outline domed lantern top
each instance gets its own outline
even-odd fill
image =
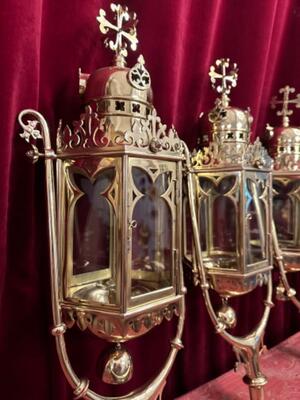
[[[204,264],[210,276],[211,286],[224,297],[236,296],[248,292],[257,286],[267,281],[271,267],[270,234],[270,220],[271,178],[270,169],[272,161],[258,138],[252,145],[250,141],[250,130],[252,119],[249,110],[242,110],[229,105],[230,101],[229,96],[231,88],[236,86],[237,78],[237,66],[234,62],[231,66],[229,59],[221,59],[216,61],[215,66],[211,66],[209,74],[213,88],[222,96],[215,101],[215,107],[207,114],[212,140],[208,145],[194,154],[192,159],[194,172],[197,177],[199,225]]]
[[[111,9],[116,15],[116,24],[109,22],[104,10],[100,10],[98,18],[100,32],[107,34],[111,31],[116,35],[115,40],[105,39],[105,45],[115,52],[115,65],[98,69],[91,74],[80,72],[79,81],[80,91],[86,108],[79,121],[73,123],[73,129],[68,126],[64,128],[60,125],[58,130],[57,151],[62,156],[76,153],[81,154],[92,151],[96,152],[119,151],[123,152],[134,147],[136,152],[153,153],[163,152],[181,157],[182,151],[180,140],[174,128],[167,130],[166,125],[162,124],[152,104],[152,94],[150,74],[145,67],[144,57],[140,55],[135,65],[131,68],[126,67],[127,46],[126,41],[130,43],[130,49],[136,50],[138,41],[136,31],[136,25],[137,21],[135,13],[129,13],[128,9],[119,5],[112,4]]]
[[[136,64],[131,68],[126,67],[126,58],[128,54],[127,47],[127,43],[129,43],[131,50],[136,50],[138,42],[136,26],[137,22],[136,14],[129,12],[127,7],[119,5],[112,4],[111,9],[115,14],[115,24],[110,22],[106,17],[106,12],[100,9],[98,18],[100,33],[115,35],[115,39],[106,38],[104,42],[106,46],[115,52],[115,65],[101,68],[89,74],[79,72],[80,91],[85,105],[96,106],[97,114],[99,118],[109,117],[110,123],[114,128],[114,132],[110,130],[108,139],[113,143],[117,140],[118,144],[121,144],[121,139],[124,134],[132,128],[132,118],[136,121],[146,120],[149,114],[153,112],[151,81],[150,75],[145,66],[145,61],[142,55],[139,56]],[[113,134],[117,131],[117,135]]]
[[[215,106],[210,112],[200,114],[200,124],[201,136],[199,139],[205,146],[209,141],[221,142],[235,142],[241,144],[249,142],[249,135],[252,118],[248,111],[245,111],[235,107],[230,106],[230,100],[229,96],[232,87],[237,87],[238,71],[237,64],[233,63],[229,72],[228,69],[230,64],[229,59],[220,59],[216,61],[216,65],[211,65],[209,73],[213,89],[221,96],[215,100]]]
[[[212,86],[217,92],[221,94],[221,98],[217,98],[215,107],[208,115],[211,128],[214,135],[214,139],[220,141],[225,141],[248,142],[249,138],[250,126],[253,118],[249,115],[248,111],[244,111],[238,108],[229,106],[230,100],[229,95],[232,87],[237,87],[238,71],[237,64],[233,62],[231,71],[227,72],[227,68],[229,68],[229,59],[221,59],[216,61],[216,67],[211,65],[209,75],[211,79]],[[220,67],[221,72],[217,72],[216,68]],[[217,83],[220,79],[220,84]]]
[[[208,114],[202,114],[202,118],[206,121],[204,124],[206,131],[202,133],[211,138],[210,145],[198,153],[198,163],[208,166],[224,164],[241,164],[264,167],[271,167],[272,161],[262,146],[258,138],[253,145],[250,142],[251,125],[253,120],[249,110],[244,110],[229,105],[230,101],[229,95],[232,87],[237,87],[238,71],[237,65],[233,63],[229,72],[230,63],[230,59],[221,59],[216,61],[216,66],[211,66],[209,74],[213,88],[221,95],[215,102],[215,106]]]

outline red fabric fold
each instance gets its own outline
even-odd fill
[[[49,265],[44,173],[42,162],[32,167],[24,156],[28,146],[16,135],[20,130],[16,122],[17,114],[24,108],[35,108],[42,112],[49,123],[54,144],[58,119],[63,118],[65,123],[77,118],[81,109],[78,93],[78,68],[87,73],[111,63],[112,54],[104,48],[95,17],[100,7],[109,10],[109,1],[93,0],[86,2],[78,0],[68,1],[32,0],[28,2],[13,0],[2,0],[0,11],[1,140],[0,153],[1,170],[0,219],[0,319],[1,391],[3,399],[46,400],[65,400],[73,397],[58,363],[53,339],[49,332],[52,322],[50,300]],[[278,122],[274,112],[269,109],[269,99],[282,85],[289,84],[300,90],[300,57],[298,53],[300,33],[300,2],[291,0],[159,0],[145,1],[132,0],[126,4],[138,14],[139,50],[128,57],[128,66],[133,65],[140,53],[144,55],[147,68],[151,74],[155,106],[164,123],[174,124],[180,135],[192,149],[197,142],[199,113],[212,108],[216,96],[211,89],[208,77],[209,66],[219,57],[228,57],[239,65],[238,86],[232,92],[232,104],[243,108],[250,107],[254,117],[253,136],[262,136],[266,122]],[[163,399],[172,399],[232,367],[234,358],[232,350],[214,331],[204,306],[200,288],[194,288],[187,272],[187,315],[184,336],[185,349],[179,354],[168,380]],[[149,379],[163,363],[176,324],[175,320],[154,329],[148,334],[127,344],[134,356],[135,372],[132,382],[121,389],[102,384],[96,372],[98,357],[108,347],[106,343],[86,332],[82,333],[75,329],[66,335],[75,371],[91,378],[92,388],[108,395],[125,393]],[[272,312],[266,335],[267,345],[273,345],[299,329],[299,316],[291,304],[276,303],[276,308]],[[239,320],[238,332],[245,333],[255,324],[262,309],[262,291],[258,291],[241,299],[234,300]],[[292,118],[294,125],[300,125],[300,113],[296,111]],[[300,289],[300,279],[295,275],[294,287]]]

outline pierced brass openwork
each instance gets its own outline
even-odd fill
[[[127,395],[128,399],[155,399],[160,396],[178,350],[182,348],[181,339],[184,320],[184,290],[181,266],[181,222],[182,172],[183,150],[182,143],[173,127],[169,129],[162,123],[152,104],[151,80],[143,57],[139,56],[136,66],[125,68],[126,46],[123,39],[129,40],[132,49],[137,48],[136,16],[119,5],[111,4],[111,10],[116,13],[116,25],[109,22],[103,9],[99,14],[100,31],[106,33],[110,30],[116,32],[116,41],[107,41],[110,48],[116,52],[116,65],[99,69],[90,75],[80,73],[80,88],[85,108],[78,121],[74,121],[71,127],[60,122],[58,129],[56,151],[52,147],[47,123],[41,114],[33,110],[23,110],[18,117],[24,131],[20,134],[33,148],[27,153],[35,163],[41,155],[45,158],[49,224],[52,300],[54,325],[52,332],[56,340],[58,355],[64,372],[74,391],[75,399],[105,399],[90,389],[88,380],[79,378],[74,371],[69,360],[65,344],[64,333],[76,324],[83,330],[88,329],[97,336],[113,343],[115,347],[107,360],[102,376],[105,382],[115,384],[127,382],[133,374],[132,360],[123,343],[144,334],[164,321],[178,316],[178,326],[166,363],[155,379],[143,387]],[[41,138],[45,149],[41,153],[36,143]]]
[[[294,112],[288,105],[295,105],[296,109],[300,107],[300,94],[296,94],[295,98],[290,98],[290,94],[296,93],[294,88],[287,85],[278,92],[283,95],[283,100],[277,100],[277,97],[273,97],[270,107],[275,108],[278,104],[282,105],[282,110],[277,111],[277,115],[282,116],[282,125],[274,128],[267,124],[267,130],[270,141],[270,152],[274,158],[273,185],[273,209],[274,227],[273,227],[275,259],[279,268],[281,279],[277,291],[277,297],[282,300],[291,300],[300,311],[300,302],[296,296],[296,290],[290,286],[287,274],[290,273],[300,271],[300,228],[299,224],[300,212],[300,127],[290,126],[289,116]]]
[[[184,200],[184,215],[189,215],[188,203],[190,207],[190,223],[185,217],[185,226],[184,255],[192,267],[195,284],[201,286],[208,311],[218,333],[232,345],[239,362],[245,366],[246,374],[244,380],[249,386],[251,399],[263,399],[263,388],[267,380],[260,370],[258,359],[263,346],[263,337],[272,303],[272,287],[271,272],[272,266],[271,215],[271,196],[272,192],[271,173],[272,161],[258,139],[251,145],[250,140],[250,129],[252,118],[249,112],[230,106],[229,90],[236,85],[237,75],[237,67],[234,63],[229,73],[230,63],[228,59],[216,60],[216,67],[211,67],[209,75],[214,88],[222,97],[216,100],[215,108],[207,116],[211,132],[205,132],[213,138],[209,146],[193,154],[191,159],[187,158],[188,200]],[[258,326],[244,337],[235,337],[228,331],[236,325],[237,320],[234,309],[229,305],[229,298],[245,294],[262,285],[267,285],[267,294],[265,300],[265,310]],[[212,306],[209,289],[216,291],[222,299],[222,307],[216,312]],[[194,242],[192,246],[188,243],[188,231],[192,231]],[[221,85],[216,84],[219,78]]]

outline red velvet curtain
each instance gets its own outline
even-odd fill
[[[42,112],[49,122],[54,140],[57,123],[61,116],[67,123],[78,117],[80,106],[78,91],[78,66],[86,73],[111,63],[112,55],[104,48],[95,18],[100,7],[109,9],[109,0],[69,1],[32,0],[28,1],[2,0],[0,10],[0,75],[1,155],[0,278],[0,365],[1,399],[60,400],[71,399],[72,395],[58,363],[53,339],[50,334],[51,320],[47,221],[43,163],[31,166],[25,158],[26,144],[16,135],[20,129],[16,123],[16,116],[24,108],[32,107]],[[244,108],[250,106],[254,117],[253,135],[263,135],[265,123],[277,121],[269,109],[269,99],[282,85],[289,84],[300,90],[300,2],[291,0],[130,0],[126,5],[137,12],[139,20],[138,33],[140,44],[137,53],[129,57],[129,65],[133,65],[138,54],[142,53],[152,77],[155,105],[163,121],[175,125],[180,135],[192,148],[197,141],[199,112],[212,108],[215,95],[210,87],[207,72],[217,57],[229,57],[239,65],[238,87],[232,92],[232,104]],[[178,356],[169,378],[164,394],[164,399],[172,399],[232,367],[234,360],[232,349],[215,333],[205,310],[200,289],[194,288],[187,272],[187,313],[184,337],[185,348]],[[175,321],[154,329],[147,335],[128,344],[134,358],[135,372],[133,380],[122,389],[123,393],[144,382],[162,365],[175,325]],[[78,374],[91,377],[93,388],[109,395],[120,393],[120,389],[102,384],[95,373],[99,355],[108,345],[88,333],[72,329],[67,336],[74,367]],[[267,345],[273,345],[299,329],[299,317],[292,305],[277,302],[269,323],[266,338]],[[261,303],[262,295],[259,291],[235,302],[240,322],[238,332],[246,332],[255,323],[262,308]],[[293,122],[300,126],[300,113],[295,111]],[[294,283],[300,290],[300,280],[296,278]]]

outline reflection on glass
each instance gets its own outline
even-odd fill
[[[230,198],[223,196],[219,196],[214,199],[212,214],[213,216],[213,245],[214,249],[221,253],[230,253],[235,252],[236,246],[236,215],[235,208],[234,204]]]
[[[247,179],[246,184],[246,194],[245,192],[246,200],[246,244],[247,248],[246,257],[246,261],[248,265],[264,260],[266,257],[266,249],[265,234],[264,234],[266,223],[266,213],[264,203],[259,197],[263,193],[264,181],[256,182],[250,179]]]
[[[294,229],[293,206],[292,199],[286,194],[282,194],[274,196],[273,201],[273,210],[274,220],[279,240],[283,241],[292,242],[291,245],[293,244],[294,234]]]
[[[199,224],[199,232],[200,236],[201,250],[204,252],[209,251],[209,229],[208,231],[209,223],[208,219],[209,217],[208,209],[209,199],[207,198],[202,198],[200,202],[198,210],[199,214],[198,220]],[[190,238],[193,236],[189,236]]]
[[[216,179],[207,177],[200,177],[199,182],[200,188],[204,193],[201,198],[199,210],[200,236],[202,248],[204,255],[204,261],[209,264],[212,262],[213,267],[228,268],[236,268],[237,264],[237,219],[238,217],[235,202],[237,194],[235,187],[236,180],[236,176],[226,176],[220,179]]]
[[[74,209],[73,253],[73,275],[77,276],[82,274],[86,274],[86,284],[78,289],[74,294],[75,297],[92,300],[103,303],[110,303],[114,302],[115,290],[115,283],[112,276],[113,254],[111,250],[113,238],[113,233],[115,220],[112,207],[106,195],[110,188],[115,177],[115,172],[114,168],[107,168],[100,172],[94,181],[79,173],[73,173],[73,180],[74,183],[82,194],[77,200]]]
[[[131,287],[132,296],[135,296],[167,287],[172,286],[172,216],[171,211],[165,199],[161,197],[169,188],[171,181],[171,173],[167,172],[160,174],[154,182],[152,180],[146,171],[137,167],[132,167],[133,178],[136,189],[143,195],[137,202],[134,208],[132,219],[137,224],[132,230],[132,283]]]
[[[274,180],[273,185],[276,194],[274,195],[273,202],[273,213],[274,219],[279,241],[288,247],[297,247],[300,240],[299,225],[295,223],[299,217],[300,207],[300,196],[299,198],[300,181],[294,179],[290,181],[282,180],[284,181]]]

